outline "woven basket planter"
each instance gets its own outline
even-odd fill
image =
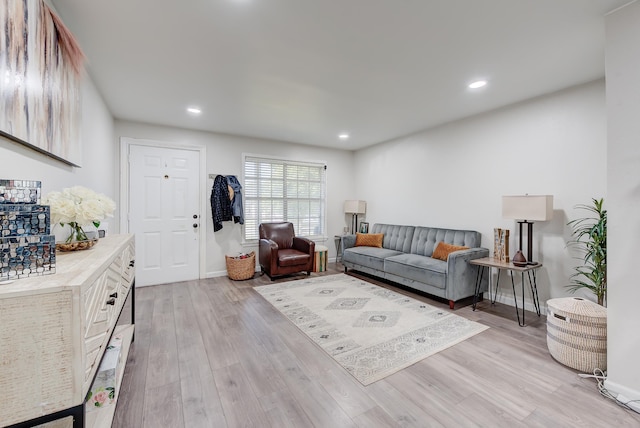
[[[606,308],[588,300],[573,297],[547,300],[547,343],[550,354],[559,362],[582,372],[592,373],[595,368],[606,370],[607,364],[606,353],[607,331],[607,312]]]
[[[244,280],[253,278],[255,271],[255,252],[252,251],[247,258],[241,259],[228,256],[225,256],[227,269],[228,277],[233,280]]]

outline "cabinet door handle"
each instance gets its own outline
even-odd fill
[[[107,300],[106,304],[109,305],[115,305],[115,301],[117,301],[113,298],[109,298],[111,299]]]
[[[116,292],[113,293],[108,296],[111,298],[116,298],[118,297],[118,293]]]

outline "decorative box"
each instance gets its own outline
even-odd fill
[[[122,337],[114,335],[106,349],[94,381],[87,395],[85,407],[87,411],[95,410],[114,403],[116,392],[116,383],[119,375],[119,371],[122,366],[120,363],[120,359],[122,348]]]
[[[0,179],[0,204],[36,204],[40,203],[41,189],[41,181],[25,180],[14,180]]]
[[[4,237],[0,239],[0,280],[17,279],[32,276],[42,275],[55,273],[55,235],[38,235],[34,236]]]
[[[39,205],[25,204],[21,205],[9,204],[0,204],[0,238],[15,236],[46,235],[50,235],[50,207],[45,205]]]

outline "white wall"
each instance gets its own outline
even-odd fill
[[[622,393],[629,399],[640,400],[640,342],[639,338],[640,324],[640,283],[635,267],[637,260],[637,239],[640,235],[640,142],[640,86],[636,80],[640,71],[640,53],[637,42],[640,38],[640,3],[634,3],[606,17],[606,64],[607,86],[608,142],[608,192],[609,196],[608,241],[608,379],[605,386],[614,392]]]
[[[329,257],[335,257],[335,246],[333,236],[342,232],[344,226],[348,224],[343,211],[343,200],[353,198],[353,152],[273,141],[205,132],[192,131],[181,129],[121,121],[115,121],[115,138],[126,137],[154,140],[182,145],[206,147],[207,157],[205,174],[236,175],[242,181],[242,153],[252,153],[300,160],[323,161],[327,163],[327,192],[328,206],[327,219],[328,241],[319,243],[329,247]],[[207,205],[206,234],[206,252],[207,262],[206,271],[208,276],[225,275],[225,254],[231,255],[243,251],[257,250],[257,247],[242,247],[242,227],[232,222],[224,222],[222,230],[214,233],[210,206],[208,198],[203,202]],[[213,186],[213,180],[207,180],[208,185]]]
[[[38,180],[42,182],[42,190],[43,194],[75,185],[84,185],[115,199],[116,193],[115,146],[113,142],[113,120],[111,115],[88,75],[85,76],[82,82],[82,126],[81,135],[82,161],[81,168],[74,168],[0,136],[0,151],[1,169],[0,178],[13,179]],[[118,222],[116,218],[108,220],[110,231],[118,231]]]
[[[593,197],[606,197],[606,127],[604,82],[600,80],[482,115],[455,122],[359,151],[355,155],[355,178],[357,194],[368,202],[367,218],[370,223],[393,223],[476,230],[482,233],[483,245],[493,251],[493,227],[499,227],[511,229],[511,256],[516,248],[516,223],[501,218],[501,196],[519,194],[554,194],[554,217],[551,222],[534,224],[534,254],[544,265],[538,273],[539,298],[542,304],[548,299],[567,295],[568,278],[576,262],[565,246],[571,234],[565,223],[582,214],[574,209],[574,205],[589,203]],[[500,301],[513,305],[513,295],[505,274],[500,289]]]

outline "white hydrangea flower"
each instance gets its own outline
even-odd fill
[[[72,186],[74,187],[64,189],[60,192],[51,192],[43,198],[43,204],[50,206],[51,220],[53,224],[57,223],[62,225],[74,223],[80,227],[92,224],[98,224],[107,216],[112,217],[116,207],[115,202],[111,199],[103,194],[99,194],[92,190],[82,186]]]

